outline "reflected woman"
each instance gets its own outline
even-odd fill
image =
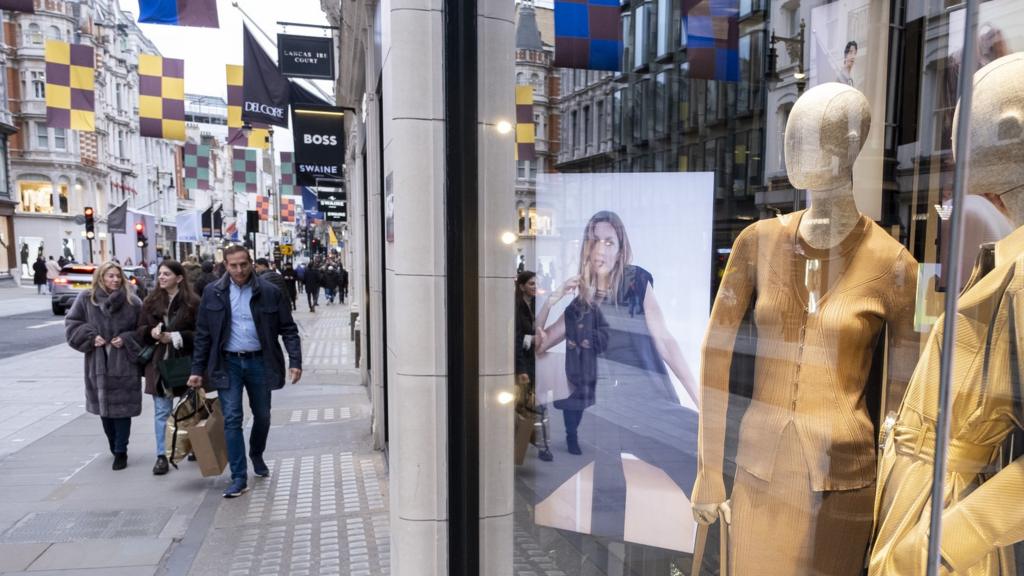
[[[697,413],[681,405],[669,375],[669,369],[677,377],[695,407],[698,402],[698,386],[676,340],[669,331],[653,290],[654,278],[646,269],[632,263],[632,251],[624,224],[616,212],[600,211],[590,218],[581,243],[578,275],[569,279],[547,299],[538,315],[538,355],[542,355],[560,342],[566,341],[565,375],[569,385],[570,395],[553,403],[563,414],[568,452],[582,455],[581,437],[596,456],[593,533],[614,536],[622,536],[625,501],[625,480],[620,458],[624,451],[664,471],[684,490],[692,486],[696,468]],[[547,325],[552,307],[570,293],[574,298],[555,322]],[[584,423],[584,410],[591,414]]]

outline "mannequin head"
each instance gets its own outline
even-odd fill
[[[972,109],[970,119],[970,146],[965,156],[956,149],[956,129],[960,111],[959,102],[954,117],[953,150],[955,160],[963,159],[970,162],[966,193],[985,195],[1008,216],[1015,226],[1024,225],[1024,163],[1020,162],[1024,154],[1024,53],[1015,53],[1000,58],[986,65],[975,74]]]
[[[791,183],[796,189],[813,190],[828,190],[840,187],[852,182],[853,165],[866,140],[871,121],[869,104],[865,96],[855,88],[839,83],[825,83],[810,89],[797,100],[789,116],[785,133],[785,152],[787,172]]]

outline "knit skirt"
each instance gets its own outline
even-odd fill
[[[819,492],[812,491],[809,471],[803,457],[795,427],[791,425],[784,431],[771,480],[766,482],[738,468],[731,501],[732,517],[729,552],[731,576],[859,576],[865,564],[865,556],[872,532],[875,484],[855,490]]]

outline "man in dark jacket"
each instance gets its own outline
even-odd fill
[[[201,262],[201,272],[193,287],[194,291],[197,296],[201,297],[206,286],[216,281],[218,278],[214,271],[214,263],[208,259]]]
[[[349,279],[349,275],[344,266],[339,265],[339,282],[340,300],[341,304],[345,304],[347,297],[348,299]]]
[[[305,272],[305,290],[307,297],[307,301],[311,312],[315,312],[315,307],[319,305],[320,280],[321,276],[320,269],[316,263],[310,262]]]
[[[242,389],[246,389],[253,417],[249,454],[255,475],[262,477],[270,476],[263,458],[270,426],[271,408],[271,391],[285,386],[285,363],[279,339],[283,341],[288,354],[291,383],[297,383],[301,377],[301,341],[287,298],[275,285],[254,274],[251,258],[245,246],[234,245],[225,250],[226,274],[206,289],[201,300],[197,321],[189,386],[217,390],[224,415],[225,432],[232,482],[223,495],[232,499],[248,491],[248,473],[243,432]]]
[[[273,284],[286,295],[288,294],[285,280],[282,275],[272,268],[267,258],[257,258],[255,262],[255,271],[257,275]]]

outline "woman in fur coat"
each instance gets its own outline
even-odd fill
[[[127,466],[127,451],[132,417],[141,414],[142,393],[139,367],[136,362],[140,347],[135,335],[142,303],[131,291],[131,286],[120,265],[114,262],[106,262],[97,268],[93,276],[92,289],[80,294],[68,314],[65,322],[67,343],[73,348],[85,354],[84,364],[86,411],[100,416],[110,449],[114,457],[113,470],[121,470]]]

